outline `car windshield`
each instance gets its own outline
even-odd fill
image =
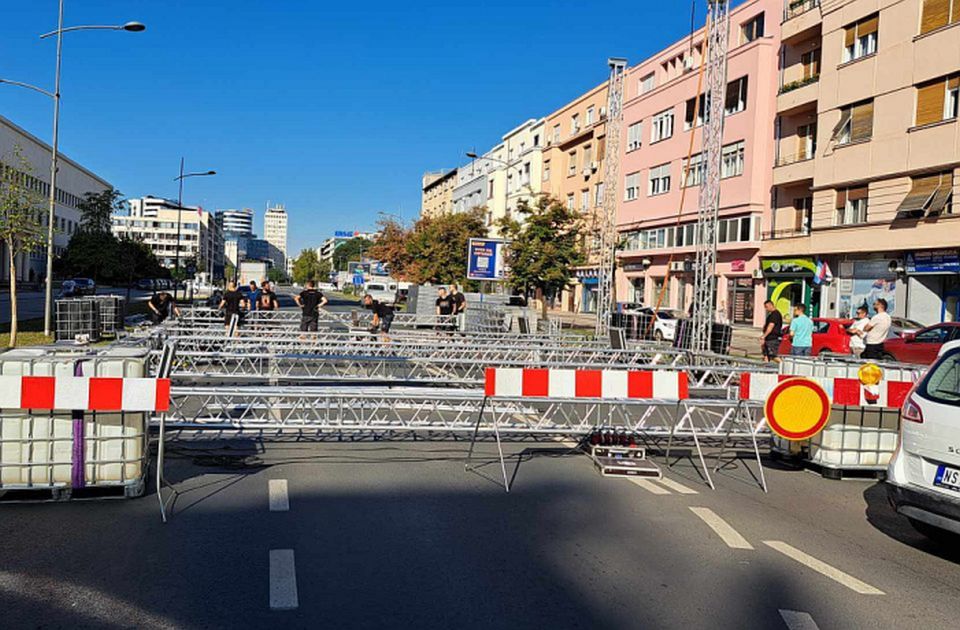
[[[921,384],[918,391],[919,395],[935,402],[960,407],[960,348],[954,348],[943,356],[930,371]]]
[[[891,319],[893,325],[901,328],[910,329],[918,329],[923,328],[923,325],[918,322],[904,318],[895,317]]]
[[[384,285],[378,284],[368,284],[367,286],[367,290],[370,291],[381,291],[385,290],[385,289]]]

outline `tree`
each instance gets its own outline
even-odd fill
[[[392,276],[400,280],[406,280],[407,270],[413,260],[407,248],[412,230],[404,227],[401,223],[394,218],[383,215],[377,224],[380,229],[380,235],[370,248],[369,254],[371,258],[389,264]]]
[[[445,214],[434,217],[423,217],[418,220],[406,240],[406,251],[409,261],[404,268],[406,279],[412,282],[454,283],[463,282],[466,278],[466,263],[469,238],[483,237],[487,235],[484,209],[478,208],[467,212]]]
[[[504,237],[510,240],[506,260],[509,266],[508,284],[513,288],[527,292],[532,288],[536,290],[538,299],[542,300],[543,316],[546,317],[546,298],[554,298],[569,283],[574,267],[583,263],[585,259],[580,245],[584,219],[580,213],[557,200],[542,195],[533,206],[521,199],[516,211],[522,220],[506,217],[498,222]]]
[[[310,280],[317,280],[320,275],[320,264],[315,249],[303,249],[298,257],[294,260],[292,272],[294,282],[300,285],[304,284]]]
[[[285,283],[287,280],[287,276],[284,270],[280,268],[276,267],[271,267],[267,272],[267,278],[271,283],[278,284]]]
[[[46,241],[40,218],[44,201],[41,195],[30,186],[32,166],[23,156],[21,147],[16,145],[12,155],[0,160],[0,240],[6,245],[8,257],[11,317],[9,347],[15,347],[17,340],[18,329],[17,280],[17,258],[22,254],[40,248]]]
[[[341,244],[334,250],[333,259],[333,266],[336,271],[348,271],[348,262],[355,261],[360,261],[364,254],[368,254],[372,246],[372,242],[366,239],[359,237],[355,237]]]
[[[85,194],[83,199],[77,206],[82,214],[81,230],[93,233],[107,234],[111,233],[112,215],[121,213],[126,210],[126,202],[118,190],[111,188],[97,193],[89,192]]]

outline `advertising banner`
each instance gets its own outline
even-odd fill
[[[506,241],[498,239],[471,238],[468,245],[467,275],[468,279],[475,280],[501,281],[505,279],[506,271],[505,259],[506,249],[508,245]]]

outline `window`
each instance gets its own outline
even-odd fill
[[[529,186],[531,178],[531,163],[527,162],[523,164],[522,176],[520,183],[521,186]]]
[[[942,358],[922,381],[918,387],[918,392],[922,397],[944,405],[950,405],[954,407],[960,407],[960,350],[953,349],[945,353]],[[944,329],[945,334],[936,341],[946,341],[950,332],[946,326],[929,331],[933,333]],[[919,333],[915,339],[920,340]],[[956,332],[953,339],[957,339]]]
[[[581,190],[581,202],[580,207],[581,211],[586,212],[589,210],[590,204],[590,193],[588,189]]]
[[[837,192],[836,215],[835,225],[855,225],[867,222],[868,190],[866,186],[843,189]]]
[[[577,153],[575,150],[568,153],[567,172],[568,177],[576,175],[577,165]]]
[[[595,121],[595,107],[591,106],[587,109],[586,116],[586,125],[592,125]]]
[[[747,96],[747,88],[748,78],[745,76],[729,83],[728,82],[725,99],[725,115],[731,115],[742,111],[746,108]]]
[[[702,94],[699,98],[699,107],[697,104],[697,98],[687,99],[685,107],[685,112],[684,129],[689,130],[695,126],[700,127],[707,118],[709,106],[707,105],[708,99]]]
[[[561,135],[560,124],[556,124],[553,128],[553,143],[560,143]]]
[[[832,137],[839,145],[869,140],[872,136],[874,106],[873,99],[841,108],[841,117],[833,131]]]
[[[625,201],[629,201],[637,199],[639,195],[640,173],[636,172],[627,175],[625,179]]]
[[[575,208],[575,196],[572,192],[567,195],[567,206],[570,210]]]
[[[875,14],[845,27],[843,62],[849,62],[876,53],[877,47],[878,15]]]
[[[536,133],[533,137],[533,146],[535,147],[539,147],[540,145],[540,135]]]
[[[702,154],[697,154],[692,156],[688,165],[684,159],[683,163],[683,167],[686,174],[684,186],[697,186],[701,184],[703,179],[705,165]]]
[[[494,181],[492,178],[488,180],[488,198],[491,199],[494,197]]]
[[[798,142],[796,160],[799,161],[813,159],[816,149],[816,132],[817,126],[815,122],[807,125],[799,125],[797,129],[797,138]]]
[[[586,175],[590,174],[592,167],[592,162],[593,158],[592,153],[592,146],[587,144],[584,148],[583,161],[583,167]]]
[[[604,186],[602,182],[595,184],[594,189],[594,205],[597,207],[603,206]]]
[[[651,143],[666,139],[673,135],[674,115],[672,109],[658,113],[652,118],[651,125]]]
[[[921,126],[946,120],[958,118],[958,91],[960,91],[960,73],[932,81],[917,86],[917,98],[916,125]]]
[[[794,215],[793,232],[804,235],[809,234],[812,223],[812,196],[796,198],[793,201]]]
[[[656,87],[655,80],[655,73],[652,72],[645,76],[640,79],[639,88],[639,94],[645,94],[651,91]]]
[[[804,81],[809,81],[819,76],[820,72],[821,51],[818,47],[817,49],[801,54],[801,64],[803,69],[803,73],[802,77]]]
[[[653,196],[667,193],[670,189],[670,164],[666,163],[650,169],[649,174],[649,180],[648,195]]]
[[[748,43],[764,36],[764,13],[760,13],[754,18],[741,26],[742,38],[742,43]]]
[[[627,152],[631,152],[640,148],[642,140],[642,122],[636,122],[628,126]]]
[[[547,159],[543,164],[543,172],[542,177],[543,181],[549,181],[551,173],[551,162]]]
[[[914,218],[939,216],[945,210],[950,213],[949,203],[952,196],[954,180],[952,171],[913,177],[911,183],[911,189],[897,210],[896,219]]]
[[[723,147],[721,155],[721,178],[727,178],[742,175],[744,168],[744,142],[742,141]]]
[[[654,278],[654,292],[652,297],[655,304],[670,305],[669,279],[660,277],[662,278]]]
[[[576,135],[580,130],[579,114],[574,114],[571,119],[571,130],[570,135]]]
[[[920,33],[923,34],[954,23],[960,22],[960,3],[955,0],[923,0]]]

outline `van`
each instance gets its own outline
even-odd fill
[[[395,304],[397,293],[397,284],[394,282],[368,282],[365,286],[365,292],[370,295],[373,299],[385,304]]]

